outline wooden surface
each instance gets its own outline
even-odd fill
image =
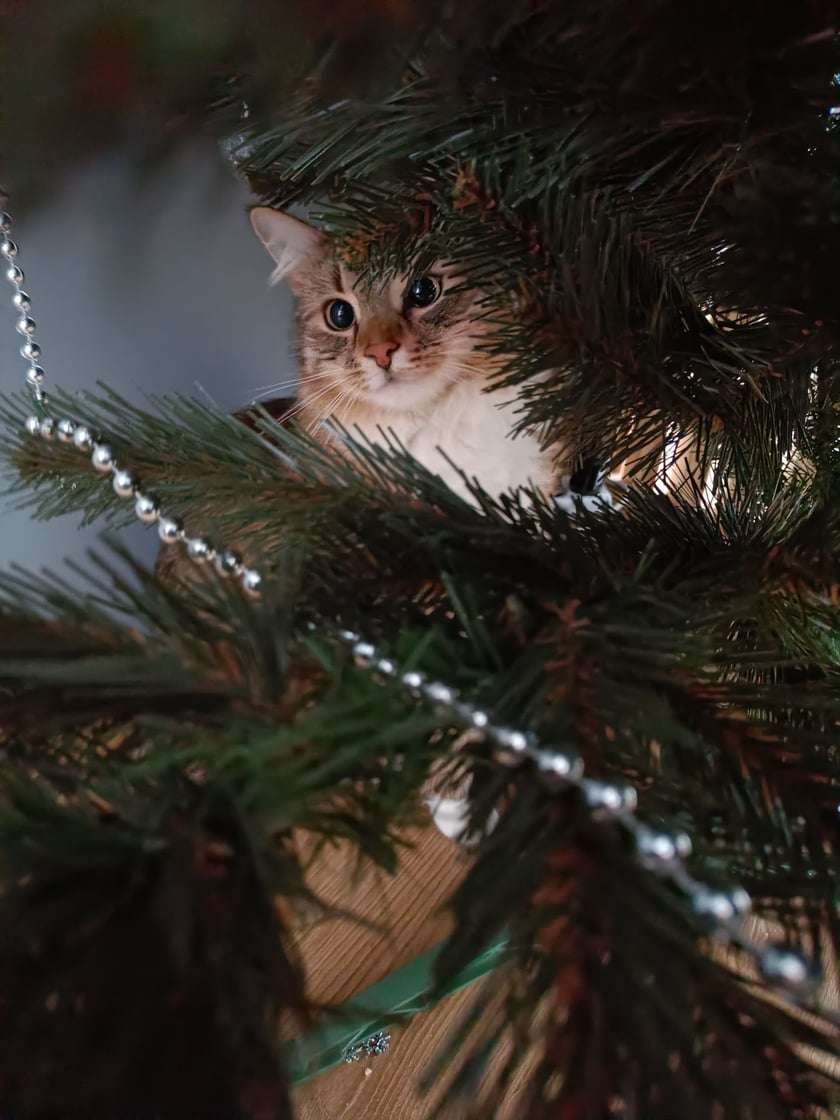
[[[467,867],[465,852],[431,825],[406,835],[413,847],[404,853],[399,873],[394,879],[375,871],[355,875],[351,851],[335,848],[323,854],[308,880],[321,897],[384,927],[381,932],[344,920],[330,920],[307,930],[300,942],[309,975],[309,990],[314,998],[339,1003],[360,992],[440,942],[450,929],[450,920],[441,908]],[[407,1028],[391,1030],[391,1044],[387,1053],[349,1065],[344,1064],[295,1090],[294,1103],[296,1120],[419,1120],[430,1115],[443,1116],[434,1107],[434,1100],[420,1096],[416,1084],[455,1024],[473,1000],[484,998],[480,981],[415,1018]],[[520,1090],[515,1084],[509,1096],[513,1106]]]
[[[300,941],[309,973],[309,987],[314,998],[338,1003],[352,997],[440,942],[450,928],[450,921],[441,908],[467,868],[467,854],[432,825],[406,835],[413,847],[404,854],[399,874],[394,879],[374,870],[355,878],[351,852],[345,848],[325,853],[309,880],[323,898],[384,926],[382,933],[347,921],[328,921],[307,931]],[[296,1120],[440,1120],[464,1120],[463,1105],[448,1114],[439,1109],[434,1094],[424,1097],[418,1090],[418,1081],[443,1046],[452,1029],[474,1000],[488,1000],[489,986],[480,981],[417,1017],[404,1029],[391,1029],[391,1047],[385,1054],[334,1069],[295,1090],[293,1098]],[[498,1115],[506,1120],[520,1120],[529,1112],[524,1107],[525,1068],[514,1081]],[[823,997],[830,1008],[838,1006],[838,962],[827,959]],[[837,1077],[840,1059],[829,1050],[820,1054],[812,1051],[809,1056],[817,1066]],[[760,940],[781,932],[756,919],[750,923],[752,936]]]

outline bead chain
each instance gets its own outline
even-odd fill
[[[579,792],[595,819],[622,827],[633,839],[638,860],[645,869],[669,882],[686,897],[717,939],[738,946],[752,957],[765,981],[798,1003],[813,1006],[820,975],[816,964],[783,944],[758,943],[747,937],[742,923],[751,906],[749,894],[739,887],[726,891],[716,891],[692,876],[684,863],[693,848],[687,833],[670,834],[653,830],[636,817],[637,793],[633,787],[616,785],[584,776],[583,760],[577,755],[541,745],[533,734],[494,724],[486,712],[459,697],[457,690],[413,670],[403,672],[393,659],[379,655],[376,647],[351,630],[341,629],[333,635],[350,650],[356,663],[381,677],[397,681],[416,699],[430,702],[460,726],[472,729],[495,748],[497,758],[504,763],[532,762],[549,788],[560,791],[572,788]],[[134,513],[140,521],[157,524],[159,537],[165,545],[181,544],[194,563],[213,563],[220,575],[237,578],[248,597],[259,598],[262,580],[259,572],[245,567],[238,552],[215,547],[203,537],[188,537],[180,520],[161,511],[155,499],[141,491],[133,473],[118,465],[109,446],[96,440],[88,427],[69,419],[32,415],[24,423],[29,435],[50,441],[55,438],[91,455],[92,466],[104,476],[111,476],[113,489],[119,497],[134,501]],[[20,314],[16,329],[28,339],[20,353],[30,364],[25,379],[41,409],[46,403],[43,369],[36,364],[41,352],[34,340],[35,323],[26,314],[30,307],[30,297],[22,290],[23,274],[16,262],[17,247],[8,237],[12,225],[8,214],[1,213],[0,228],[4,237],[0,249],[8,264],[6,275],[14,289],[13,304]],[[840,1023],[840,1016],[821,1009],[834,1023]]]
[[[0,253],[7,263],[6,277],[14,289],[12,300],[14,306],[20,313],[15,329],[27,338],[19,353],[30,363],[24,379],[42,413],[27,418],[25,425],[28,434],[50,441],[72,442],[77,449],[90,454],[93,467],[104,476],[111,475],[113,489],[120,498],[133,500],[136,519],[148,524],[157,523],[158,536],[164,544],[182,543],[191,559],[197,563],[212,563],[220,574],[238,578],[248,596],[258,596],[261,580],[259,573],[245,567],[239,554],[231,549],[216,550],[204,537],[187,537],[180,519],[162,514],[156,499],[141,491],[138,481],[130,470],[120,467],[109,445],[96,440],[92,431],[85,425],[68,418],[59,419],[46,414],[47,395],[43,387],[45,376],[43,368],[36,363],[42,351],[34,339],[36,324],[27,314],[31,306],[30,296],[23,290],[24,274],[17,262],[18,246],[8,237],[12,227],[11,216],[4,212],[0,214]]]
[[[23,287],[25,276],[17,262],[18,248],[8,235],[11,229],[11,218],[6,212],[0,212],[0,255],[4,258],[6,266],[5,276],[14,289],[12,300],[13,305],[19,314],[16,324],[16,330],[26,339],[19,351],[29,364],[25,377],[26,383],[32,392],[36,402],[42,404],[46,400],[46,395],[42,387],[45,376],[43,368],[38,364],[41,354],[41,348],[34,338],[37,323],[28,315],[31,305],[30,297]]]

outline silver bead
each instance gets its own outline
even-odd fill
[[[677,857],[677,848],[675,840],[667,834],[643,828],[636,835],[636,849],[642,863],[649,868],[671,863]]]
[[[584,794],[587,804],[594,810],[609,814],[615,814],[635,809],[637,801],[635,788],[628,786],[619,786],[595,780],[588,780],[584,785]]]
[[[693,848],[693,843],[689,834],[681,831],[674,835],[674,841],[678,856],[683,860],[687,859],[691,856]]]
[[[376,663],[376,668],[377,672],[386,677],[394,677],[397,673],[397,666],[393,660],[386,658],[381,658]]]
[[[35,333],[36,327],[35,320],[23,314],[16,322],[16,329],[20,334],[31,337]]]
[[[521,731],[509,728],[499,727],[492,728],[492,737],[496,744],[500,747],[518,754],[526,752],[529,745],[529,736]]]
[[[187,541],[186,547],[188,556],[197,563],[202,563],[211,561],[215,555],[215,551],[210,543],[205,538],[192,538]]]
[[[18,310],[23,311],[29,310],[31,306],[31,299],[27,292],[20,290],[14,293],[12,299],[13,306]]]
[[[33,340],[29,339],[20,350],[21,355],[26,359],[33,362],[37,362],[42,353],[40,345]]]
[[[433,703],[445,706],[451,706],[456,700],[458,696],[457,690],[448,686],[441,682],[433,681],[420,685],[421,691],[425,698]]]
[[[147,495],[141,494],[137,494],[134,507],[136,517],[140,520],[146,523],[152,523],[156,521],[159,515],[159,510],[157,504],[153,498]]]
[[[415,670],[411,670],[402,674],[400,679],[402,684],[417,697],[422,694],[422,690],[426,679],[424,674]]]
[[[61,442],[68,443],[72,442],[76,426],[73,421],[65,418],[58,421],[56,428],[56,433],[57,437]]]
[[[42,367],[38,366],[32,366],[27,371],[25,377],[26,382],[33,387],[41,386],[45,378],[45,373]]]
[[[10,261],[16,257],[18,252],[18,247],[11,239],[5,238],[0,244],[0,255]]]
[[[737,914],[742,915],[749,913],[752,907],[752,901],[747,891],[741,887],[735,887],[730,892],[730,899]]]
[[[638,793],[635,787],[629,785],[621,787],[623,802],[623,809],[630,813],[634,813],[638,807]]]
[[[53,438],[55,427],[55,420],[49,416],[41,420],[39,427],[39,433],[41,437],[46,440],[50,440]]]
[[[114,466],[114,458],[112,450],[106,445],[102,444],[97,444],[93,449],[91,457],[91,461],[94,468],[102,473],[106,473],[112,470]]]
[[[376,649],[372,644],[364,641],[359,641],[352,646],[352,653],[355,663],[361,667],[369,667],[373,662],[376,656]]]
[[[784,987],[801,995],[814,993],[819,985],[820,971],[814,962],[809,961],[799,953],[782,945],[769,945],[761,951],[758,960],[759,968],[765,980],[772,984]]]
[[[728,894],[708,889],[701,889],[692,898],[693,908],[697,914],[719,923],[729,922],[736,914],[735,908]]]
[[[6,212],[0,212],[0,232],[7,233],[11,228],[11,216]]]
[[[136,483],[134,478],[130,471],[123,469],[115,471],[112,481],[112,485],[115,492],[120,498],[130,498],[135,495],[136,487]]]
[[[473,714],[476,710],[473,704],[466,701],[461,701],[454,698],[451,704],[452,712],[460,721],[466,724],[470,723]]]
[[[13,284],[19,285],[24,282],[24,274],[18,265],[11,265],[6,271],[6,277],[9,282]]]
[[[245,593],[250,597],[255,598],[259,598],[262,590],[262,578],[259,572],[252,569],[248,569],[243,572],[241,578],[242,586]]]
[[[166,544],[171,544],[177,542],[183,534],[183,524],[178,518],[170,517],[161,517],[158,522],[158,534],[162,542]]]
[[[343,642],[350,645],[354,644],[360,640],[360,636],[352,630],[346,629],[339,629],[337,632],[338,639]]]
[[[217,554],[214,561],[216,570],[220,575],[227,576],[238,575],[242,568],[242,558],[236,551],[227,549]]]
[[[93,441],[92,434],[88,428],[83,425],[79,425],[76,429],[73,435],[73,442],[76,448],[83,451],[87,451],[91,449]]]
[[[558,751],[545,749],[535,752],[535,762],[540,772],[549,778],[559,779],[562,784],[578,782],[583,776],[584,768],[583,761],[579,756],[571,755]]]
[[[473,728],[480,731],[484,730],[489,726],[490,720],[488,715],[483,711],[478,709],[473,705],[468,702],[456,702],[452,704],[453,710],[459,719]]]
[[[36,416],[33,415],[26,418],[24,424],[25,429],[29,435],[38,435],[40,432],[40,419]]]

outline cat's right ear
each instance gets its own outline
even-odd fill
[[[272,285],[286,278],[294,287],[294,275],[310,260],[324,250],[324,239],[318,231],[304,222],[281,211],[258,205],[249,212],[253,228],[275,261],[276,267],[271,277]]]

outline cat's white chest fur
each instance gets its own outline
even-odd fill
[[[535,436],[525,434],[511,435],[517,420],[516,409],[517,393],[515,388],[484,392],[482,382],[462,382],[421,411],[409,413],[381,413],[381,429],[391,432],[408,451],[429,470],[441,476],[450,488],[466,498],[468,493],[458,469],[478,481],[482,489],[494,496],[529,485],[545,486],[550,474],[550,460]],[[381,434],[372,426],[359,425],[361,430],[371,442],[382,442]]]

